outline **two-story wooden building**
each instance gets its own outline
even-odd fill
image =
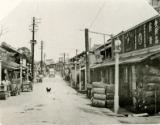
[[[8,44],[4,42],[3,41],[0,47],[0,84],[2,87],[5,83],[8,88],[8,92],[12,93],[11,94],[11,95],[15,95],[20,94],[22,83],[23,85],[23,82],[28,80],[27,77],[28,79],[27,65],[28,61],[27,57]],[[5,99],[7,95],[4,95],[4,97]],[[3,93],[0,94],[3,95]]]
[[[140,110],[148,110],[146,111],[153,110],[159,110],[160,101],[156,96],[154,91],[153,86],[157,86],[157,92],[159,92],[158,86],[160,85],[160,16],[156,16],[143,22],[133,27],[114,36],[109,41],[107,46],[100,50],[104,60],[100,63],[96,65],[91,67],[92,73],[91,75],[92,81],[102,81],[107,84],[114,84],[115,75],[114,70],[115,65],[114,54],[114,42],[117,38],[121,40],[121,49],[119,63],[120,67],[119,68],[119,94],[119,98],[120,106],[125,107],[130,107],[135,108],[139,107]],[[140,95],[140,90],[142,90],[143,95],[144,96]],[[137,101],[141,100],[141,104]],[[152,87],[147,88],[151,85]]]
[[[78,90],[83,91],[83,90],[86,91],[87,89],[86,73],[85,60],[86,56],[85,58],[85,51],[80,52],[82,53],[77,54],[77,56],[75,56],[69,60],[70,64],[71,78],[71,84],[72,86],[77,88]],[[90,65],[93,65],[98,61],[96,56],[94,55],[96,54],[90,53],[89,55]],[[92,52],[93,52],[100,46],[102,45],[96,44],[89,50]]]

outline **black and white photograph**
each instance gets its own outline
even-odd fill
[[[126,124],[160,124],[160,0],[0,0],[0,125],[95,125]]]

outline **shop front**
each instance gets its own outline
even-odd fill
[[[0,62],[0,68],[1,76],[0,80],[1,84],[0,83],[1,88],[0,92],[1,90],[0,98],[1,98],[5,99],[11,95],[16,95],[20,94],[21,90],[20,75],[20,65],[19,65],[16,63],[8,61],[7,62],[2,60]]]
[[[134,56],[127,57],[123,58],[123,57],[120,58],[119,67],[119,103],[120,107],[123,107],[134,112],[145,112],[152,113],[159,112],[160,110],[160,98],[159,100],[160,94],[160,51],[155,51],[157,52],[153,52]],[[115,83],[114,82],[115,76],[114,69],[115,71],[114,67],[115,63],[114,60],[110,60],[110,61],[91,67],[91,79],[92,83],[95,82],[99,82],[110,85]]]

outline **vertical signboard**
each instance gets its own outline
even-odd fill
[[[114,38],[113,42],[112,43],[112,47],[114,51],[114,40],[118,38],[120,39],[122,43],[121,44],[121,49],[122,49],[121,53],[131,52],[132,51],[142,49],[149,47],[155,46],[159,44],[160,44],[160,17],[157,17],[155,18],[137,26],[128,31],[123,32],[119,34],[115,37]]]
[[[154,25],[155,29],[154,28],[155,33],[154,31],[155,34],[154,36],[155,38],[155,44],[159,44],[160,42],[160,18],[158,17],[159,18],[155,19]]]
[[[137,49],[141,49],[144,48],[144,30],[143,25],[138,27],[134,30],[136,30],[136,35],[135,33],[136,37],[136,47]]]
[[[147,23],[146,24],[146,46],[149,47],[153,46],[157,41],[155,41],[155,20],[153,20]]]
[[[135,33],[133,29],[132,31],[127,32],[124,36],[124,46],[125,52],[129,52],[134,50],[135,37]]]

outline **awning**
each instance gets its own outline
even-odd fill
[[[107,50],[109,48],[111,48],[111,44],[107,46],[106,46],[102,49],[100,50],[101,52]]]
[[[119,62],[120,66],[122,64],[128,64],[141,62],[146,59],[151,58],[149,59],[154,59],[160,57],[160,52],[155,52],[153,53],[148,53],[141,55],[134,56],[126,58],[120,58]],[[103,67],[107,66],[111,66],[115,65],[115,61],[113,60],[111,60],[109,61],[95,65],[90,67],[91,69]]]
[[[2,61],[2,66],[3,68],[12,69],[19,69],[20,67],[20,65],[14,62],[9,61],[5,62],[7,61]]]

